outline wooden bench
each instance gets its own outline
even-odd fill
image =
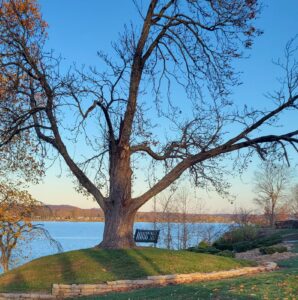
[[[134,237],[134,241],[136,242],[149,243],[155,243],[155,245],[158,241],[159,234],[160,230],[150,230],[136,229]]]

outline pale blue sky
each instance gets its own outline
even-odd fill
[[[107,1],[89,0],[40,0],[43,15],[49,26],[49,39],[48,46],[53,49],[65,59],[63,63],[66,67],[75,61],[77,65],[99,63],[95,55],[98,50],[110,51],[110,42],[117,39],[118,33],[122,31],[124,24],[134,20],[136,12],[131,0],[111,0]],[[241,76],[243,84],[234,91],[233,98],[236,103],[242,104],[255,105],[259,107],[265,106],[267,101],[263,95],[279,87],[276,79],[279,74],[279,69],[272,64],[272,60],[282,56],[284,47],[287,41],[298,33],[298,0],[265,0],[263,11],[257,23],[257,27],[264,30],[264,34],[256,39],[249,58],[236,63],[237,70],[244,72]],[[93,201],[85,199],[74,191],[71,179],[66,177],[65,171],[60,179],[56,177],[59,173],[57,165],[48,171],[43,184],[29,188],[31,192],[38,200],[51,204],[67,204],[82,207],[97,207]],[[243,180],[237,179],[232,179],[233,185],[232,191],[237,197],[237,205],[253,206],[251,200],[254,196],[252,192],[252,173],[258,162],[254,160],[253,164],[243,176]],[[200,196],[204,198],[209,211],[227,211],[231,209],[229,202],[212,193],[208,195],[202,192]],[[284,119],[285,128],[290,128],[298,120],[297,116],[287,115]],[[150,204],[144,208],[149,209]]]

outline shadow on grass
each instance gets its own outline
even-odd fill
[[[108,280],[126,279],[128,278],[133,279],[138,278],[142,278],[150,274],[150,267],[147,266],[138,259],[136,254],[138,254],[137,250],[125,250],[111,249],[107,250],[103,249],[97,249],[95,248],[84,251],[84,254],[94,261],[95,265],[102,270],[109,274],[106,278]],[[144,256],[140,259],[148,262],[148,258]],[[105,278],[105,276],[102,277]]]
[[[52,282],[55,283],[65,283],[76,282],[77,276],[75,268],[73,266],[72,262],[68,256],[69,255],[63,255],[63,254],[57,256],[60,267],[61,265],[61,269],[60,273],[61,275],[59,278],[58,277],[56,282]]]
[[[154,273],[161,274],[162,274],[162,272],[160,268],[158,266],[151,258],[147,257],[141,249],[133,249],[134,253],[138,256],[145,262],[149,265],[154,272]],[[149,275],[151,274],[147,274],[145,275]]]

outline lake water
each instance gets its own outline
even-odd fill
[[[155,229],[160,229],[160,235],[157,247],[164,248],[169,248],[176,249],[183,248],[183,238],[187,247],[197,245],[200,240],[205,239],[213,239],[227,230],[229,226],[228,224],[214,223],[187,223],[183,228],[183,224],[175,223],[155,223]],[[104,222],[35,222],[44,226],[53,238],[60,242],[63,248],[63,251],[67,251],[85,248],[89,248],[99,244],[102,239],[104,226]],[[42,238],[39,238],[29,243],[31,244],[22,247],[24,248],[22,255],[16,253],[18,256],[14,266],[19,265],[39,257],[56,253],[58,250],[51,246],[47,240]],[[154,229],[154,224],[152,223],[139,222],[135,224],[134,229]],[[143,246],[152,246],[152,244],[139,244]]]

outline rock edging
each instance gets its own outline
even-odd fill
[[[145,279],[131,280],[124,280],[110,281],[100,284],[74,284],[70,285],[62,284],[53,284],[52,291],[52,297],[55,299],[61,299],[70,297],[74,297],[92,295],[98,295],[110,292],[126,291],[140,288],[158,286],[162,286],[170,284],[176,284],[216,280],[235,277],[268,271],[272,271],[277,268],[277,264],[273,262],[267,262],[262,265],[255,267],[247,267],[236,269],[207,273],[199,273],[199,272],[187,274],[160,275],[156,276],[149,276]],[[34,298],[38,300],[43,298]],[[17,298],[20,299],[27,299],[25,298]],[[2,299],[0,293],[0,300]],[[54,299],[52,298],[46,298],[49,299]]]
[[[29,299],[40,300],[50,300],[57,299],[57,296],[52,295],[48,294],[43,294],[33,293],[27,294],[29,293],[0,293],[0,300],[25,300]]]

